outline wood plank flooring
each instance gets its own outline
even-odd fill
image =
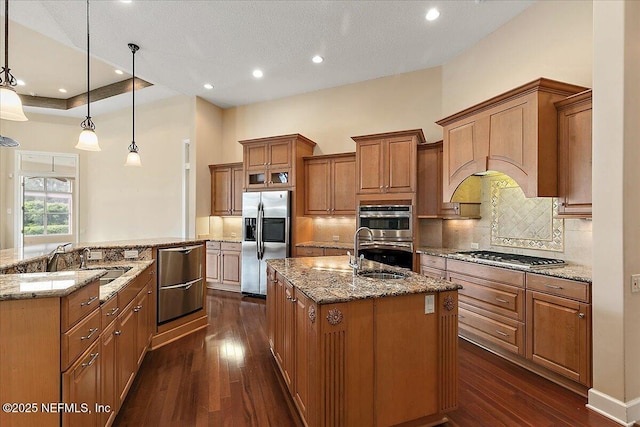
[[[264,299],[242,298],[239,294],[209,290],[207,300],[210,327],[148,353],[114,425],[118,427],[129,426],[177,427],[206,426],[253,426],[296,427],[302,425],[290,399],[284,392],[267,342]],[[617,427],[615,423],[585,408],[585,399],[461,339],[459,352],[460,358],[459,409],[451,413],[445,427],[548,426],[580,426]]]

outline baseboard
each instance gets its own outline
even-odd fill
[[[640,398],[635,399],[626,403],[616,399],[608,395],[598,391],[593,388],[588,391],[588,401],[587,408],[604,416],[624,426],[631,427],[640,419]]]
[[[151,350],[155,350],[160,347],[179,339],[198,330],[208,327],[208,318],[206,314],[205,315],[190,321],[171,330],[159,333],[153,336],[151,346]]]

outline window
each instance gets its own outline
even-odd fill
[[[16,247],[59,243],[76,241],[77,227],[77,198],[78,158],[77,154],[17,151],[16,156],[16,212],[21,212],[21,215],[16,215],[15,229]]]

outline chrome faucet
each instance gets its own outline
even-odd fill
[[[362,260],[364,259],[364,255],[360,255],[358,258],[359,247],[359,243],[358,236],[360,231],[364,230],[368,231],[369,235],[369,240],[373,241],[373,233],[371,229],[363,226],[357,229],[354,234],[354,250],[355,254],[352,256],[350,252],[346,252],[349,257],[349,266],[353,268],[353,276],[357,276],[357,271],[362,268]]]
[[[72,245],[71,241],[63,244],[58,245],[55,250],[51,251],[48,256],[46,272],[57,272],[57,263],[59,255],[66,253],[65,247]]]
[[[91,254],[91,250],[87,247],[85,247],[82,251],[80,257],[81,261],[80,265],[80,269],[85,269],[87,266],[87,262],[90,258]]]

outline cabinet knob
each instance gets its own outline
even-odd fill
[[[578,317],[581,319],[585,318],[585,314],[584,313],[580,313],[579,312]]]
[[[564,202],[559,203],[562,205],[560,206],[566,206],[566,203]]]
[[[114,335],[119,336],[121,335],[122,331],[118,330],[119,331],[115,331],[114,334]]]
[[[385,187],[383,186],[378,187],[381,189],[382,189]]]
[[[297,299],[295,298],[293,298],[289,300],[293,303],[296,303],[297,301]]]
[[[152,294],[152,290],[148,290],[147,293],[148,294]]]

